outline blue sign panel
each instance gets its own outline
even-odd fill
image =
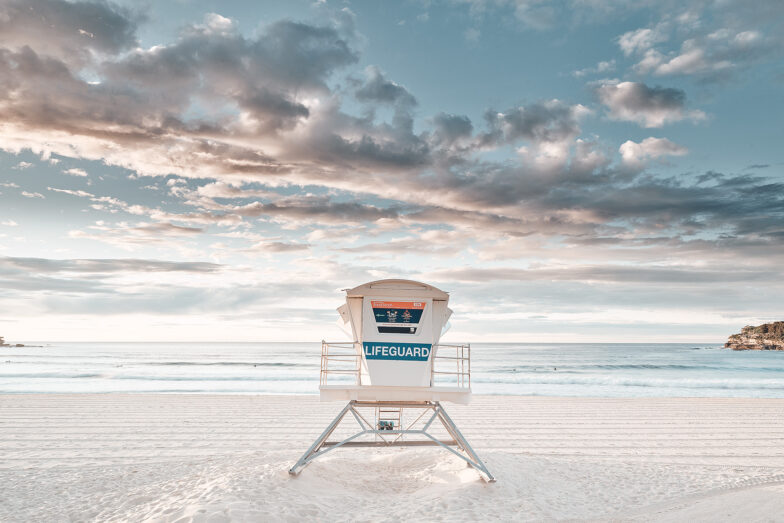
[[[394,301],[372,300],[371,303],[375,319],[377,323],[386,323],[395,324],[399,323],[418,324],[422,316],[426,303],[421,301]]]
[[[375,342],[363,342],[363,350],[366,359],[373,360],[423,361],[427,361],[430,355],[432,348],[432,344],[418,343]]]

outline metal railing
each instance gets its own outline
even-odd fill
[[[322,339],[321,367],[320,376],[320,385],[361,385],[361,356],[356,343],[348,342],[327,342]],[[353,376],[354,379],[349,379]]]
[[[361,353],[358,342],[330,342],[322,341],[320,385],[362,385],[362,368]],[[431,361],[431,387],[453,387],[470,390],[471,382],[470,344],[440,344],[434,346],[435,357]]]
[[[471,385],[471,379],[470,344],[439,344],[431,369],[431,386],[447,386],[470,389]]]

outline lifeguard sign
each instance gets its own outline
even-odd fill
[[[463,459],[493,482],[493,477],[440,405],[441,400],[468,404],[471,395],[470,376],[470,346],[466,344],[440,344],[440,337],[447,330],[452,311],[448,308],[449,294],[425,283],[406,280],[381,280],[368,283],[346,290],[346,303],[338,308],[340,325],[353,337],[353,342],[337,343],[322,342],[320,396],[322,401],[347,400],[348,404],[290,471],[293,475],[318,456],[338,446],[439,445]],[[361,431],[339,442],[326,441],[349,412],[360,425]],[[440,439],[429,432],[435,420],[440,421],[451,439]],[[373,441],[358,441],[363,436],[373,436]],[[411,411],[415,414],[410,422],[404,414]],[[373,410],[372,416],[367,413],[368,408]]]

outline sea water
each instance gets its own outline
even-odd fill
[[[766,351],[732,351],[715,344],[476,344],[471,345],[471,383],[474,394],[489,394],[606,397],[784,397],[784,352]],[[321,347],[319,343],[45,343],[43,347],[0,347],[0,393],[56,393],[111,392],[301,394],[318,394]]]

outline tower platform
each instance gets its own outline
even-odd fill
[[[375,401],[379,402],[388,401],[417,401],[450,402],[461,404],[469,404],[471,397],[471,390],[464,387],[406,387],[351,385],[325,385],[320,387],[320,395],[321,401]]]

